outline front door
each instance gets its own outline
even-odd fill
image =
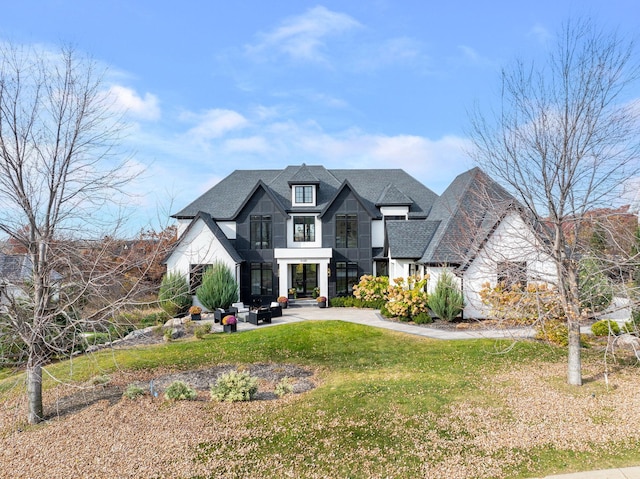
[[[318,286],[317,269],[317,264],[296,264],[291,265],[292,271],[292,285],[296,288],[297,298],[312,296],[314,289]]]

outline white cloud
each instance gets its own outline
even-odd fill
[[[273,51],[277,53],[286,55],[296,60],[301,60],[324,63],[326,59],[321,51],[326,43],[327,38],[341,34],[362,26],[354,18],[345,14],[331,11],[322,6],[317,6],[300,15],[288,18],[277,28],[270,32],[259,35],[260,39],[259,43],[245,47],[248,53],[261,55]]]
[[[134,90],[120,85],[114,85],[109,89],[109,93],[112,97],[119,108],[126,110],[128,114],[136,118],[147,120],[156,120],[160,118],[161,114],[158,99],[155,95],[149,93],[145,93],[144,98],[140,97]]]
[[[212,109],[200,114],[187,113],[181,117],[185,120],[192,121],[198,124],[187,132],[187,136],[196,141],[208,141],[219,138],[231,131],[237,130],[246,127],[249,123],[247,119],[242,115],[232,110],[220,109]]]
[[[261,136],[251,136],[253,137],[229,139],[224,144],[224,148],[229,152],[261,153],[268,153],[270,150],[269,144],[265,138]]]
[[[538,43],[542,44],[546,44],[552,37],[551,32],[543,26],[537,22],[531,29],[527,35],[534,37]]]

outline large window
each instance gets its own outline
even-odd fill
[[[510,289],[517,285],[523,288],[527,286],[527,262],[522,262],[506,261],[497,263],[497,279],[498,283],[503,285],[504,288]]]
[[[255,296],[271,296],[273,291],[273,278],[272,263],[251,263],[251,294]]]
[[[295,203],[300,204],[313,204],[313,186],[295,186]]]
[[[340,214],[336,216],[336,248],[355,248],[358,246],[357,215],[355,214]]]
[[[271,240],[272,234],[272,217],[269,215],[251,215],[250,220],[250,249],[272,249],[272,244]]]
[[[208,268],[212,266],[211,264],[191,264],[189,274],[189,287],[191,295],[195,295],[197,289],[202,283],[202,278],[204,273]]]
[[[359,282],[358,264],[354,262],[336,262],[336,293],[340,296],[347,296],[353,294],[353,287]]]
[[[294,242],[315,242],[315,216],[297,216],[293,218],[293,228],[294,226],[293,236]]]

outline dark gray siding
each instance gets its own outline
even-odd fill
[[[329,293],[330,297],[336,296],[336,284],[335,263],[341,261],[358,263],[358,277],[364,274],[371,274],[373,261],[372,254],[371,221],[370,215],[350,190],[345,189],[338,196],[323,217],[322,234],[322,247],[333,249],[333,258],[331,266],[332,272],[329,282]],[[335,216],[339,214],[356,214],[358,227],[358,248],[336,248],[336,222]]]

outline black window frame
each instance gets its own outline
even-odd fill
[[[250,288],[252,296],[273,296],[273,267],[272,263],[266,263],[250,263]],[[259,281],[255,281],[254,273],[258,273]],[[259,288],[259,291],[255,290],[256,284]]]
[[[272,215],[250,215],[250,249],[256,250],[267,249],[273,249],[272,240]]]
[[[359,270],[358,263],[342,261],[340,262],[336,262],[335,266],[336,276],[336,294],[339,296],[349,296],[353,295],[353,288],[359,281]]]
[[[335,248],[358,248],[358,214],[337,214],[335,217],[335,232],[336,230],[335,239]]]
[[[296,204],[313,204],[313,186],[309,185],[298,185],[294,187],[294,196]]]
[[[316,216],[293,216],[293,241],[298,243],[307,242],[315,242],[315,228]],[[298,236],[298,230],[297,226],[302,226],[302,236]],[[304,220],[301,223],[300,220]]]

